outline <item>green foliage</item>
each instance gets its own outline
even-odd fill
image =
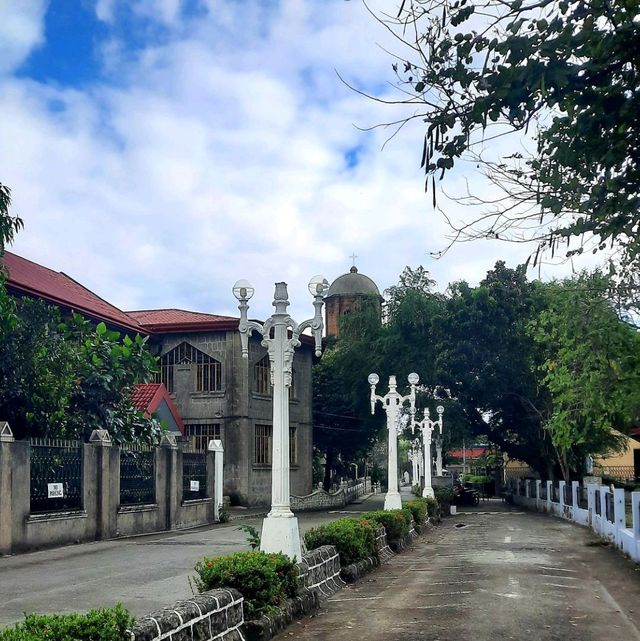
[[[412,494],[416,496],[417,497],[422,497],[422,490],[421,485],[417,484],[413,485],[411,490]]]
[[[414,113],[410,118],[425,124],[421,163],[426,173],[426,185],[435,191],[435,179],[452,170],[459,159],[466,158],[483,165],[488,176],[509,198],[494,197],[473,223],[458,230],[458,238],[532,239],[553,253],[559,243],[566,242],[568,254],[583,252],[582,235],[595,234],[594,252],[615,243],[624,250],[626,261],[635,261],[640,254],[640,161],[640,123],[637,119],[640,81],[637,47],[640,36],[640,6],[636,0],[593,2],[583,0],[451,2],[439,0],[415,0],[402,3],[395,26],[386,14],[380,20],[407,44],[407,60],[392,63],[402,90],[411,94],[406,100]],[[524,131],[536,141],[534,149],[529,155],[522,145],[504,145],[505,152],[496,158],[495,145],[487,144],[493,138]],[[578,239],[579,247],[569,250],[569,239]],[[474,9],[479,8],[482,14],[481,30]]]
[[[245,532],[244,533],[247,535],[247,542],[252,550],[257,550],[260,546],[260,534],[258,530],[254,527],[250,525],[241,525],[235,529]]]
[[[582,466],[587,454],[606,455],[614,451],[621,451],[625,446],[625,439],[611,429],[625,432],[636,419],[640,406],[640,336],[636,330],[621,322],[606,297],[607,282],[600,274],[585,274],[554,284],[546,289],[545,309],[529,324],[529,331],[538,346],[540,355],[538,370],[543,385],[550,391],[550,405],[544,415],[544,428],[549,434],[564,478],[568,480],[574,471],[582,472]]]
[[[0,183],[0,257],[4,253],[6,246],[12,244],[16,233],[24,226],[22,219],[16,216],[10,216],[9,211],[11,204],[11,191],[7,186]]]
[[[365,558],[376,555],[375,536],[375,530],[372,524],[365,518],[342,518],[309,530],[303,537],[308,550],[315,549],[324,545],[331,545],[335,546],[340,555],[341,565],[345,566]]]
[[[154,419],[148,419],[133,408],[130,394],[136,383],[149,381],[156,368],[156,359],[147,351],[145,339],[138,336],[132,338],[110,331],[101,323],[95,326],[76,314],[69,318],[63,318],[58,309],[40,300],[27,298],[13,299],[7,294],[4,284],[0,281],[0,416],[9,421],[16,436],[52,436],[84,439],[89,436],[93,429],[108,429],[114,442],[133,441],[156,442],[161,434],[160,424]]]
[[[426,498],[420,498],[415,500],[403,503],[403,507],[410,510],[414,521],[417,527],[420,528],[425,524],[428,513],[428,504]]]
[[[368,520],[372,522],[385,527],[387,534],[388,540],[395,540],[402,539],[409,535],[409,529],[412,513],[410,509],[404,508],[397,510],[376,511],[367,513],[364,517]]]
[[[423,499],[426,503],[428,517],[435,517],[439,514],[440,510],[440,505],[437,499],[428,497]]]
[[[434,487],[435,500],[437,503],[437,516],[447,515],[450,511],[450,507],[454,499],[453,487]]]
[[[197,576],[193,578],[195,586],[201,592],[217,588],[237,588],[245,599],[245,612],[248,618],[256,618],[263,613],[283,604],[286,599],[295,596],[297,589],[297,579],[295,563],[282,554],[269,554],[257,551],[235,553],[227,556],[204,558],[195,565]]]
[[[24,620],[13,627],[0,630],[0,641],[127,641],[129,637],[127,631],[133,627],[134,619],[120,603],[111,608],[92,610],[85,614],[58,614],[50,615],[30,614],[26,615]]]

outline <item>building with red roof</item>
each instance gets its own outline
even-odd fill
[[[119,331],[148,336],[148,348],[158,356],[160,370],[155,384],[142,386],[134,392],[134,400],[141,410],[156,413],[175,425],[195,447],[205,450],[210,439],[222,440],[225,450],[224,492],[241,505],[269,505],[271,497],[272,410],[269,358],[259,336],[253,335],[249,341],[249,360],[242,359],[238,318],[170,308],[127,312],[119,309],[65,274],[40,265],[7,251],[0,260],[7,274],[6,287],[13,295],[39,298],[57,306],[65,312],[77,312],[96,322],[102,322]],[[304,335],[293,362],[293,383],[290,393],[290,431],[291,491],[297,495],[309,494],[312,488],[312,404],[311,393],[313,354],[313,339]]]
[[[165,386],[161,383],[148,383],[136,385],[131,396],[134,407],[139,411],[144,413],[146,419],[154,416],[171,432],[178,433],[184,436],[185,430],[183,421],[173,400],[169,394]]]

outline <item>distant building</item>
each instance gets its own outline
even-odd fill
[[[7,251],[1,260],[8,273],[6,287],[12,295],[40,298],[68,312],[75,311],[96,322],[105,322],[110,328],[131,334],[138,333],[149,337],[149,348],[161,359],[157,382],[164,385],[178,413],[176,418],[165,400],[171,418],[179,425],[178,418],[182,421],[185,436],[198,448],[204,449],[209,439],[221,439],[225,449],[224,491],[236,503],[248,505],[269,505],[271,495],[272,409],[269,359],[257,336],[249,340],[249,359],[242,359],[238,318],[173,309],[147,310],[124,312],[101,298],[64,273],[54,271]],[[290,394],[290,431],[291,493],[298,495],[310,494],[312,482],[312,382],[313,342],[310,337],[301,336],[302,345],[296,352],[293,364],[293,384]]]
[[[364,274],[360,274],[354,265],[349,272],[338,277],[331,285],[325,298],[326,336],[338,336],[340,318],[357,308],[364,299],[373,299],[378,307],[380,315],[383,299],[375,282]]]

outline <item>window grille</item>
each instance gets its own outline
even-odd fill
[[[255,425],[255,449],[254,460],[255,464],[264,465],[270,465],[272,461],[271,457],[272,449],[272,439],[273,429],[271,425]]]
[[[195,383],[194,387],[196,392],[203,392],[220,391],[222,387],[222,370],[221,363],[188,343],[184,342],[160,358],[160,370],[156,378],[157,382],[162,382],[170,393],[175,393],[175,365],[195,365]]]
[[[297,428],[293,427],[290,427],[289,434],[289,447],[290,461],[290,465],[297,465]]]
[[[185,436],[189,437],[191,445],[194,451],[203,452],[207,451],[209,440],[221,440],[221,428],[220,424],[185,424]]]
[[[270,364],[268,355],[257,362],[254,367],[255,390],[258,394],[271,395]]]

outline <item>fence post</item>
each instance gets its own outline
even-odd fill
[[[553,481],[549,480],[546,481],[547,489],[547,495],[546,504],[547,502],[546,509],[549,514],[551,511],[551,506],[553,495]]]
[[[156,486],[156,502],[160,505],[159,496],[159,492],[164,489],[162,496],[164,504],[165,514],[165,530],[174,530],[177,519],[178,501],[178,486],[177,453],[178,447],[175,435],[167,432],[163,435],[160,443],[160,447],[165,459],[164,465],[157,465],[165,473],[165,482]]]
[[[110,462],[111,458],[110,454],[112,443],[108,430],[101,429],[93,431],[89,439],[88,447],[94,448],[96,461],[95,468],[95,479],[96,487],[95,506],[96,540],[105,539],[115,536],[115,531],[112,530],[111,503]]]
[[[539,478],[535,483],[536,483],[536,508],[539,512],[540,511],[541,491],[541,486],[542,482]]]
[[[518,478],[516,481],[516,494],[518,497],[521,496],[521,479]]]
[[[528,479],[525,479],[524,483],[525,485],[525,498],[528,499],[530,498],[530,483]]]
[[[221,440],[210,440],[208,444],[208,451],[214,452],[214,456],[215,478],[213,495],[214,509],[214,520],[219,522],[220,516],[220,509],[223,503],[223,481],[224,451],[223,445]]]
[[[0,554],[10,554],[12,550],[12,528],[13,524],[12,513],[12,448],[14,441],[13,434],[9,426],[8,422],[0,422]]]
[[[614,512],[615,534],[615,540],[616,546],[620,547],[621,539],[621,530],[626,527],[625,502],[625,492],[624,488],[615,488],[613,493],[614,499]]]
[[[579,481],[572,481],[572,503],[574,512],[573,513],[573,520],[576,521],[576,511],[579,506],[579,497],[578,499],[579,491]]]
[[[632,524],[636,557],[635,555],[634,560],[638,560],[640,553],[640,491],[636,491],[631,493],[632,509]]]
[[[562,480],[564,481],[559,481],[558,487],[560,514],[564,516],[565,498],[565,493],[566,481]]]

